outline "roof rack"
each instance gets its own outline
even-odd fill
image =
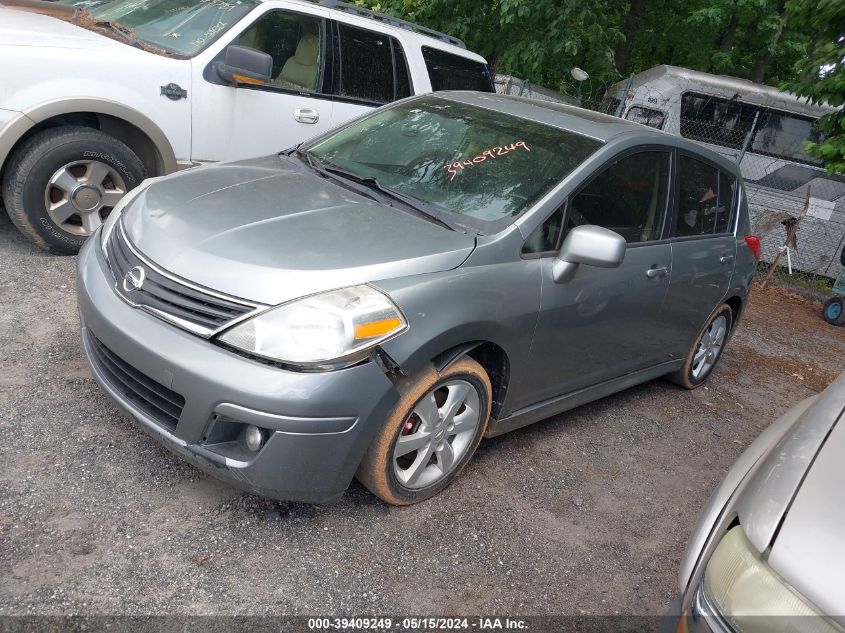
[[[466,45],[462,40],[441,32],[401,19],[344,2],[341,0],[308,0],[324,7],[379,21],[396,27],[426,35],[455,46],[466,49]]]

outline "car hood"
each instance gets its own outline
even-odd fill
[[[474,249],[475,238],[453,231],[401,210],[383,205],[348,190],[311,172],[296,160],[275,156],[193,169],[156,181],[127,206],[123,220],[128,236],[142,254],[162,268],[178,276],[211,289],[255,302],[277,304],[324,290],[390,278],[448,270],[458,267]]]
[[[66,13],[57,9],[60,5],[56,5],[56,11],[51,14],[49,7],[50,3],[45,3],[48,7],[43,9],[30,7],[14,6],[14,3],[0,3],[0,46],[18,46],[50,48],[105,50],[114,50],[123,46],[120,42],[80,27],[54,16]]]
[[[825,613],[842,617],[845,603],[845,585],[842,581],[842,566],[845,561],[845,506],[842,502],[842,483],[845,478],[845,375],[844,373],[810,404],[780,441],[765,455],[742,490],[734,506],[744,533],[759,552],[770,550],[768,562],[785,580]],[[845,616],[839,620],[845,625]]]
[[[769,557],[769,564],[797,590],[825,613],[838,617],[840,624],[845,625],[845,582],[842,577],[845,563],[845,503],[843,499],[843,484],[845,475],[845,412],[841,412],[837,423],[833,428],[812,463],[788,511],[776,538]],[[839,380],[840,405],[845,408],[845,373]]]

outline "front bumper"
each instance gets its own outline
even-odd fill
[[[334,372],[304,373],[283,370],[239,356],[128,305],[114,292],[112,279],[95,234],[84,246],[78,259],[77,288],[84,351],[95,378],[105,391],[153,437],[199,468],[242,489],[280,499],[324,503],[340,496],[347,488],[375,432],[398,401],[399,394],[380,368],[373,362]],[[268,440],[258,453],[232,455],[207,442],[214,419],[223,418],[268,429]],[[178,400],[175,405],[164,404],[173,411],[171,423],[151,413],[155,407],[145,406],[144,398]]]

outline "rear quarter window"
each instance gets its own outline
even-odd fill
[[[422,46],[422,52],[432,85],[433,91],[450,90],[471,90],[485,92],[495,92],[495,87],[489,69],[486,64],[440,50]]]

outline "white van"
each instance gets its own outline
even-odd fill
[[[41,247],[72,254],[101,223],[116,202],[147,176],[158,176],[208,161],[232,160],[277,152],[324,132],[380,105],[414,94],[447,89],[494,91],[493,79],[483,58],[466,50],[461,40],[413,24],[332,0],[63,0],[55,4],[38,0],[9,0],[0,7],[0,165],[2,200],[15,225]]]
[[[741,168],[757,233],[763,238],[763,259],[771,261],[783,245],[785,234],[781,227],[782,220],[800,214],[810,187],[810,205],[800,230],[801,246],[791,255],[798,270],[835,277],[838,270],[838,256],[845,231],[845,177],[828,175],[819,162],[804,151],[804,142],[820,140],[812,124],[834,108],[811,105],[806,100],[771,87],[732,77],[720,76],[667,65],[660,65],[613,85],[608,91],[602,109],[606,112],[702,143],[735,161],[742,156]]]

